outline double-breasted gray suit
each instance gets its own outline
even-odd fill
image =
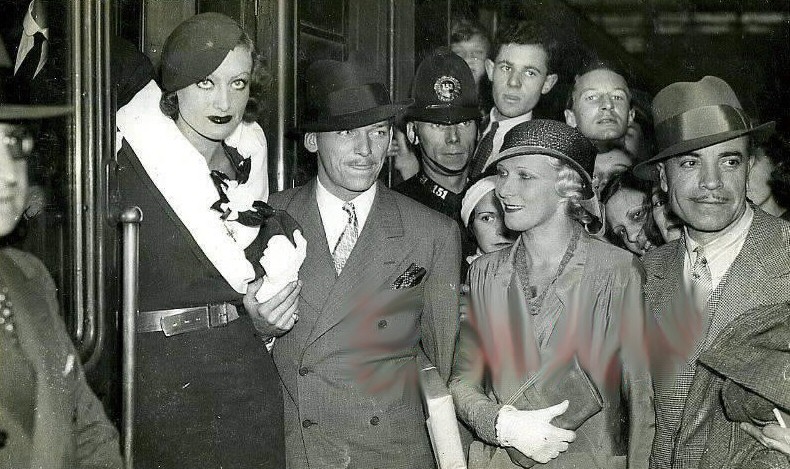
[[[412,468],[433,467],[433,458],[425,424],[416,373],[418,358],[428,358],[446,381],[449,377],[458,322],[458,305],[460,234],[454,221],[379,184],[370,213],[341,275],[336,274],[316,200],[316,179],[306,185],[272,195],[269,202],[273,207],[286,210],[301,226],[308,244],[306,258],[300,270],[300,277],[304,284],[300,293],[299,320],[289,332],[276,340],[273,355],[284,386],[286,443],[288,466],[292,468]],[[391,285],[412,263],[428,271],[420,283],[409,288],[393,290]]]
[[[717,297],[715,305],[709,313],[713,326],[705,343],[710,344],[720,330],[728,323],[741,314],[756,307],[790,300],[790,224],[754,207],[754,218],[742,248],[714,293]],[[687,443],[693,440],[703,415],[710,414],[713,407],[719,405],[718,398],[698,382],[705,377],[698,366],[681,416],[679,428],[674,428],[666,422],[667,408],[672,403],[661,399],[661,392],[656,391],[656,437],[653,447],[652,466],[657,468],[674,467],[697,467],[697,456],[688,456],[689,451],[696,452]],[[678,305],[685,304],[681,296],[685,290],[683,277],[685,249],[683,241],[679,240],[667,244],[646,254],[643,259],[647,274],[645,293],[648,308],[667,337],[674,332],[667,330],[667,324],[678,319]],[[731,445],[737,445],[739,440],[750,437],[740,430],[737,423],[732,423]],[[653,380],[656,386],[662,385],[657,377]]]

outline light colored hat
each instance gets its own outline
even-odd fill
[[[674,156],[683,154],[739,137],[750,134],[758,138],[764,138],[772,133],[776,123],[770,122],[754,127],[750,118],[745,114],[739,101],[731,87],[723,80],[714,76],[706,76],[696,82],[679,82],[668,85],[655,96],[652,106],[656,143],[658,153],[652,158],[637,165],[633,171],[640,177],[649,179],[654,164]]]
[[[480,179],[468,188],[462,200],[461,212],[461,216],[464,226],[468,226],[470,221],[471,216],[476,206],[485,195],[495,189],[496,176],[488,176]]]

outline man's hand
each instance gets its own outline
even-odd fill
[[[566,401],[548,408],[531,411],[523,411],[515,410],[511,407],[505,407],[499,412],[497,427],[497,435],[500,442],[505,446],[512,446],[525,455],[540,463],[545,463],[555,458],[562,452],[567,450],[570,442],[574,441],[576,436],[575,432],[556,427],[549,423],[553,418],[564,413],[568,407],[570,401]]]
[[[292,328],[298,319],[298,299],[302,284],[301,280],[294,281],[289,283],[268,300],[258,303],[254,296],[263,283],[263,277],[259,279],[249,284],[243,301],[245,308],[252,319],[256,329],[266,338],[281,336]]]
[[[750,423],[743,422],[739,425],[744,431],[759,441],[761,444],[770,449],[779,451],[790,457],[790,428],[783,428],[776,424],[769,424],[762,428],[762,429]]]

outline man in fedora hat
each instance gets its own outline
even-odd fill
[[[729,85],[719,78],[707,76],[696,82],[682,82],[671,84],[658,93],[652,103],[658,154],[635,168],[636,173],[647,179],[657,171],[662,189],[667,192],[671,209],[685,224],[682,237],[646,254],[643,259],[647,273],[645,292],[647,304],[664,338],[671,342],[676,354],[659,354],[668,358],[657,364],[655,380],[656,430],[652,459],[655,468],[706,467],[714,456],[706,447],[714,411],[719,402],[720,381],[698,371],[697,357],[708,349],[724,327],[739,315],[757,306],[790,300],[790,225],[750,205],[746,198],[746,187],[751,164],[750,150],[753,140],[772,132],[773,123],[753,127]],[[749,438],[736,426],[732,426],[731,442]]]
[[[287,466],[294,468],[328,467],[389,468],[434,467],[417,381],[417,364],[426,360],[437,368],[443,379],[448,380],[457,328],[460,243],[458,226],[450,219],[376,182],[392,135],[391,122],[409,103],[392,103],[384,85],[365,80],[359,66],[323,59],[311,65],[306,76],[309,107],[301,123],[305,147],[318,158],[318,175],[306,185],[271,195],[268,203],[291,214],[303,229],[308,251],[299,274],[303,284],[299,300],[299,321],[274,343],[273,356],[284,384]]]
[[[0,468],[70,468],[122,468],[117,432],[105,415],[103,407],[87,383],[78,353],[71,342],[59,313],[56,287],[42,262],[30,254],[8,247],[0,249]],[[70,107],[32,105],[9,101],[17,90],[7,90],[12,64],[0,38],[0,239],[13,231],[25,210],[28,193],[28,159],[33,153],[35,141],[31,125],[42,119],[62,116],[70,112]]]
[[[464,256],[474,252],[474,243],[467,234],[460,219],[460,209],[471,158],[474,152],[477,133],[477,120],[479,116],[477,105],[477,93],[473,75],[464,60],[447,49],[440,49],[425,59],[417,69],[412,86],[412,98],[416,101],[406,113],[406,130],[409,141],[418,147],[422,168],[416,175],[397,186],[395,190],[454,219],[461,225]]]

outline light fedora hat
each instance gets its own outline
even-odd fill
[[[655,96],[652,105],[657,154],[651,158],[637,165],[633,170],[639,177],[650,179],[655,163],[680,155],[746,135],[752,135],[758,138],[764,138],[773,132],[775,122],[770,122],[757,126],[753,126],[732,89],[724,80],[714,76],[706,76],[696,82],[678,82],[665,87]]]

